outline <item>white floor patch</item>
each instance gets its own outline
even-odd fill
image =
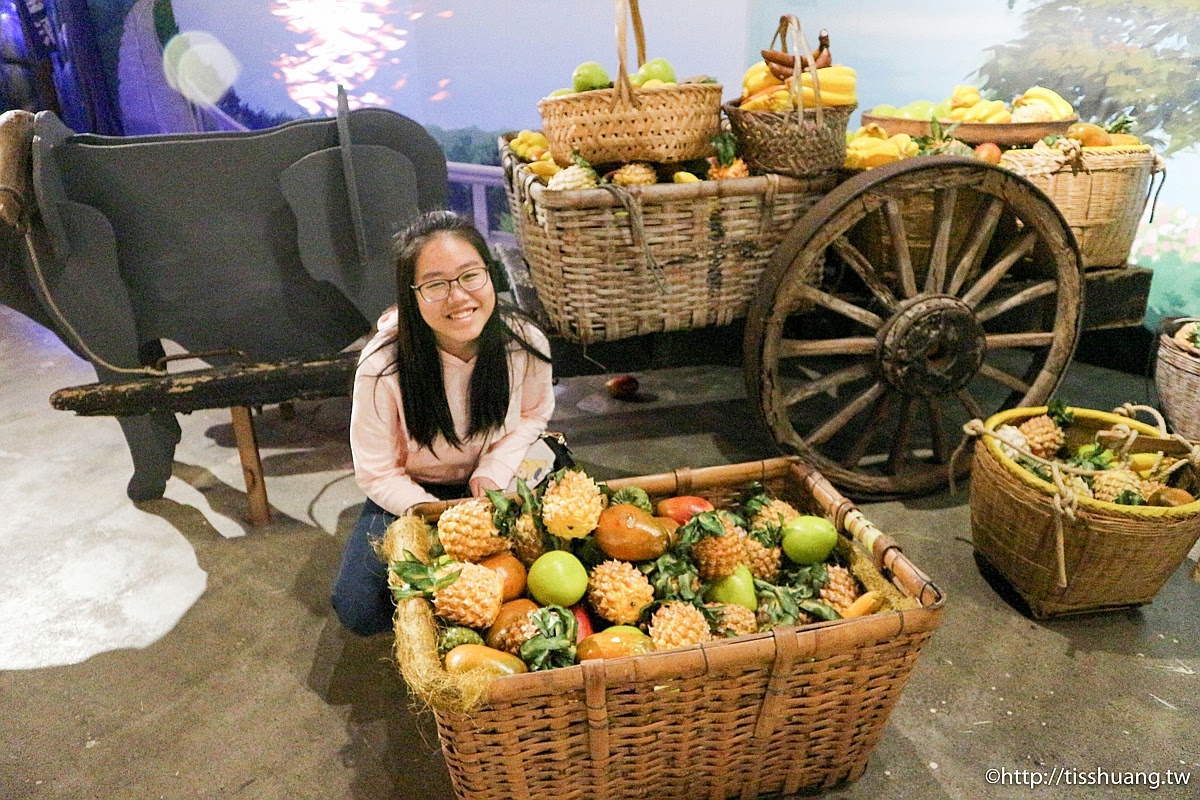
[[[83,524],[64,523],[51,528],[33,527],[5,532],[5,557],[0,563],[0,669],[30,669],[77,663],[107,650],[147,647],[168,632],[206,589],[207,574],[199,568],[191,544],[168,524],[147,525],[146,515],[129,505],[102,519]]]

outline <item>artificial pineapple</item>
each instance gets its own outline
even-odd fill
[[[778,577],[782,563],[781,531],[778,526],[767,528],[754,529],[747,535],[743,543],[744,553],[747,565],[756,579],[774,582]]]
[[[1038,415],[1021,423],[1018,428],[1025,437],[1026,445],[1032,454],[1045,459],[1052,459],[1065,442],[1065,434],[1048,415]]]
[[[662,605],[653,615],[648,627],[648,631],[657,651],[699,644],[711,640],[712,636],[708,622],[703,612],[695,605],[681,601],[674,601]]]
[[[636,622],[645,608],[654,600],[654,590],[648,578],[638,569],[628,562],[612,559],[602,562],[593,569],[588,579],[588,599],[594,611],[605,619],[618,624],[631,624]]]
[[[748,177],[749,171],[743,159],[737,156],[737,142],[734,134],[728,131],[724,131],[714,136],[712,142],[718,155],[709,158],[710,166],[708,173],[708,180],[717,180]]]
[[[781,526],[800,515],[799,511],[785,501],[774,498],[767,498],[750,518],[750,531],[765,529],[768,525]]]
[[[1124,495],[1124,500],[1134,499],[1133,503],[1126,504],[1144,504],[1145,500],[1141,493],[1141,478],[1135,473],[1124,467],[1116,467],[1092,476],[1091,481],[1093,495],[1096,500],[1108,502],[1119,502]]]
[[[513,553],[524,565],[528,567],[549,549],[545,540],[545,535],[539,527],[532,513],[523,511],[514,521],[512,543]]]
[[[716,637],[731,637],[756,633],[758,629],[757,617],[754,612],[743,606],[735,604],[706,603],[705,607],[712,613],[714,621],[711,627]]]
[[[642,162],[630,162],[620,167],[608,176],[611,183],[624,186],[639,185],[648,185],[657,183],[657,173],[652,165]]]
[[[455,560],[477,562],[487,557],[511,549],[512,539],[503,535],[494,522],[495,507],[487,497],[477,497],[452,506],[442,513],[437,524],[437,533],[446,554]]]
[[[567,539],[582,538],[595,530],[601,513],[605,506],[605,498],[597,484],[583,470],[565,469],[553,476],[541,499],[542,522],[547,531],[553,535]]]
[[[535,604],[531,603],[523,617],[512,619],[505,623],[499,622],[488,631],[487,644],[492,647],[514,655],[518,655],[523,644],[538,634],[538,629],[533,617],[538,609]]]
[[[486,628],[494,622],[499,612],[503,594],[503,580],[497,572],[477,564],[452,560],[449,556],[441,556],[428,565],[422,563],[410,552],[404,550],[404,559],[392,562],[392,571],[400,578],[399,585],[392,589],[397,600],[419,597],[431,598],[435,613],[450,623],[473,628]]]
[[[701,580],[714,581],[732,574],[739,564],[748,564],[749,560],[746,547],[747,533],[728,512],[719,511],[700,514],[693,518],[701,536],[692,546],[691,553]]]
[[[819,595],[821,599],[840,613],[852,604],[859,594],[857,583],[850,571],[840,565],[832,565],[827,567],[828,575],[828,582],[820,588]]]

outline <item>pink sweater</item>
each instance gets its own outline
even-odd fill
[[[476,360],[465,361],[440,350],[446,393],[456,431],[464,442],[462,450],[447,445],[440,436],[431,449],[420,448],[408,435],[399,385],[394,369],[384,375],[396,358],[396,347],[380,347],[385,339],[396,332],[398,320],[394,307],[380,317],[377,333],[363,350],[355,376],[350,431],[356,481],[369,498],[392,514],[401,515],[417,503],[437,500],[419,483],[464,483],[474,477],[488,477],[502,488],[509,484],[530,446],[544,433],[554,409],[551,366],[519,349],[509,354],[510,401],[503,427],[482,438],[464,439],[469,422],[469,383]],[[550,343],[536,328],[526,327],[519,330],[531,344],[548,355]]]

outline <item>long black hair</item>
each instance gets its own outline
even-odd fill
[[[456,432],[446,395],[441,361],[434,333],[421,315],[415,290],[416,263],[425,246],[437,236],[454,236],[471,245],[487,267],[494,288],[502,276],[499,264],[492,254],[484,238],[470,220],[450,211],[439,210],[424,213],[396,236],[393,249],[397,288],[398,333],[381,346],[395,346],[396,358],[385,374],[395,370],[400,387],[408,433],[421,447],[429,448],[440,434],[450,446],[461,447],[463,443]],[[513,305],[503,302],[497,295],[495,307],[480,334],[475,366],[470,382],[468,440],[503,426],[510,399],[508,351],[518,348],[547,363],[551,361],[549,353],[543,353],[512,326],[518,320],[536,328],[536,323]]]

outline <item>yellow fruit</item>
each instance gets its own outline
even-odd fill
[[[654,168],[648,164],[641,162],[632,162],[622,166],[611,174],[610,179],[612,183],[625,186],[634,185],[647,185],[657,183],[657,174]]]
[[[1047,459],[1052,459],[1065,442],[1065,434],[1048,415],[1039,415],[1026,420],[1017,427],[1025,437],[1027,447],[1034,455]]]
[[[818,69],[817,76],[823,98],[826,93],[841,94],[854,94],[856,90],[856,71],[849,67],[841,65]],[[813,80],[810,71],[801,73],[802,88],[807,87],[811,89],[813,85]]]
[[[1055,91],[1042,86],[1033,86],[1013,100],[1013,106],[1018,107],[1028,102],[1038,100],[1044,102],[1051,107],[1055,115],[1055,119],[1066,119],[1075,113],[1071,104]]]
[[[595,567],[590,574],[588,584],[588,599],[594,611],[605,619],[618,624],[630,624],[636,622],[645,608],[654,600],[654,590],[645,574],[628,562],[612,559],[603,562]]]
[[[950,99],[950,105],[951,109],[960,108],[969,108],[982,100],[978,87],[962,85],[956,85],[953,90]]]
[[[1070,125],[1065,133],[1066,137],[1079,141],[1081,145],[1090,147],[1101,146],[1110,146],[1112,142],[1111,135],[1100,126],[1093,123],[1077,122]]]
[[[542,521],[548,532],[562,538],[582,538],[594,530],[605,505],[604,497],[591,477],[581,470],[566,471],[546,489],[542,499]]]
[[[703,643],[712,639],[711,631],[702,611],[691,603],[675,601],[664,604],[656,611],[651,619],[648,630],[657,651]]]
[[[752,634],[757,632],[757,621],[755,612],[735,603],[724,604],[716,603],[706,603],[705,607],[711,610],[716,620],[714,633],[720,637],[731,637]]]
[[[541,160],[528,162],[527,168],[534,174],[547,180],[562,171],[562,167],[553,161]]]
[[[742,81],[742,98],[744,99],[770,86],[780,86],[783,82],[773,75],[765,61],[759,61],[745,71]]]
[[[678,171],[673,174],[672,179],[674,183],[684,183],[699,182],[701,179],[692,173],[685,171]]]
[[[444,573],[459,572],[457,579],[437,591],[433,599],[434,610],[436,614],[451,622],[471,628],[487,628],[494,622],[502,604],[503,592],[503,580],[497,572],[477,564],[452,561],[443,568]]]
[[[793,104],[790,93],[786,86],[779,85],[767,87],[747,97],[740,102],[739,109],[753,111],[783,111],[793,109]]]
[[[1011,121],[1015,123],[1038,122],[1046,122],[1056,120],[1056,113],[1047,103],[1041,100],[1032,100],[1020,105],[1014,105]]]
[[[1111,144],[1127,146],[1132,145],[1142,145],[1141,140],[1135,135],[1124,133],[1114,133],[1110,135]]]

